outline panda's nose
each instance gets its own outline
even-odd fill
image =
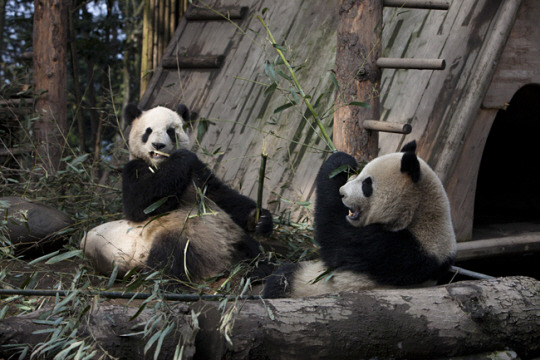
[[[152,146],[157,150],[163,149],[166,145],[162,143],[152,143]]]

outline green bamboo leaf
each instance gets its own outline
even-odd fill
[[[287,50],[284,46],[277,44],[272,44],[274,48],[275,48],[283,52],[287,52]]]
[[[144,214],[148,214],[156,210],[157,209],[167,201],[169,197],[165,197],[161,199],[152,204],[143,210]]]
[[[278,113],[282,111],[295,105],[294,103],[290,102],[285,104],[281,106],[280,106],[274,110],[274,113]]]
[[[265,74],[269,77],[275,82],[277,82],[277,77],[273,66],[269,61],[265,61]]]
[[[159,356],[160,351],[162,346],[163,341],[165,337],[174,327],[174,323],[171,323],[166,329],[162,331],[161,335],[159,337],[157,345],[155,351],[154,356],[154,360],[157,360]]]
[[[269,95],[271,95],[276,89],[278,85],[277,82],[273,82],[272,84],[268,86],[266,90],[265,90],[263,95],[266,97]]]
[[[161,334],[161,331],[158,331],[149,339],[144,348],[144,352],[145,356],[148,351],[157,340]]]
[[[76,256],[82,258],[82,250],[73,250],[58,255],[48,260],[45,264],[54,264]]]
[[[340,88],[336,77],[334,72],[332,71],[330,71],[330,78],[335,87],[338,92],[339,92]]]
[[[58,250],[54,252],[53,252],[40,257],[29,262],[28,265],[33,265],[40,262],[44,260],[46,260],[55,256],[59,254],[60,251]]]
[[[368,108],[371,106],[367,103],[366,103],[358,101],[354,101],[349,103],[348,104],[348,105],[353,106],[359,106],[361,107]]]
[[[329,178],[333,178],[342,173],[345,172],[349,173],[354,170],[350,165],[349,165],[346,164],[339,167],[334,170],[329,174]]]
[[[299,103],[299,99],[296,91],[294,88],[291,88],[291,95],[293,99],[293,101],[292,101],[295,105]]]
[[[114,263],[114,267],[108,282],[106,286],[106,289],[110,289],[113,285],[116,280],[118,273],[118,264],[116,263]]]

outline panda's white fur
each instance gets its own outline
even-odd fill
[[[228,267],[234,260],[234,248],[228,239],[242,239],[244,231],[232,221],[224,211],[213,212],[195,216],[197,209],[179,209],[150,221],[137,223],[127,220],[119,220],[105,223],[90,230],[81,243],[81,247],[96,269],[107,275],[111,274],[116,265],[118,276],[122,276],[134,268],[145,268],[151,266],[147,261],[155,239],[159,239],[164,234],[173,234],[179,239],[192,239],[189,243],[184,241],[185,250],[189,249],[198,254],[205,254],[205,266],[196,275],[195,279],[202,279],[227,271]]]
[[[315,205],[315,238],[320,246],[321,260],[285,265],[269,278],[265,287],[264,297],[300,297],[377,288],[414,287],[433,285],[452,263],[456,253],[456,243],[450,213],[449,201],[440,180],[431,168],[415,154],[416,146],[414,142],[405,146],[402,152],[389,154],[377,158],[367,164],[357,176],[352,176],[347,180],[346,174],[332,175],[336,169],[346,166],[356,168],[356,163],[352,157],[343,153],[334,154],[323,164],[317,178],[317,201]]]
[[[82,240],[80,246],[98,271],[109,275],[116,265],[120,276],[135,268],[164,269],[167,274],[185,280],[199,280],[222,273],[239,261],[256,257],[259,252],[258,243],[248,235],[248,231],[268,235],[272,230],[272,217],[265,208],[257,224],[254,219],[256,205],[254,201],[234,191],[220,181],[193,152],[189,151],[190,144],[189,137],[184,128],[189,118],[188,108],[181,104],[175,111],[159,106],[143,112],[133,105],[127,106],[124,112],[127,124],[132,126],[129,135],[130,161],[124,166],[122,187],[125,219],[105,223],[90,230]]]
[[[420,177],[417,183],[413,183],[408,174],[399,171],[404,153],[391,153],[377,158],[367,164],[358,176],[353,178],[340,188],[343,204],[352,211],[347,218],[350,224],[356,227],[360,227],[376,223],[384,224],[386,230],[395,231],[407,229],[412,233],[415,238],[420,239],[423,247],[426,251],[442,261],[450,254],[455,253],[456,249],[455,237],[452,222],[449,201],[443,186],[437,175],[421,158],[417,158],[420,165]],[[366,197],[362,190],[362,183],[366,178],[378,179],[372,183],[373,193],[370,197]],[[356,211],[358,216],[353,216]]]
[[[130,161],[137,158],[144,159],[156,165],[167,158],[154,152],[156,149],[152,144],[162,144],[165,146],[158,151],[169,154],[178,148],[183,149],[190,149],[190,142],[188,134],[185,132],[184,127],[188,119],[184,119],[176,112],[162,106],[158,106],[146,111],[142,111],[142,114],[133,120],[132,125],[132,129],[129,134],[130,154]],[[144,124],[151,122],[152,131],[148,136],[148,140],[142,144],[140,140],[145,134],[147,128]],[[167,131],[172,128],[178,143],[173,142]]]

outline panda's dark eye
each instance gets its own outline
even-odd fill
[[[172,142],[176,142],[176,134],[175,129],[171,127],[167,129],[167,133],[170,138]]]
[[[365,197],[369,197],[372,195],[373,191],[373,182],[371,177],[368,177],[362,181],[362,190],[364,194]]]
[[[145,143],[148,141],[149,136],[152,132],[152,129],[149,127],[148,127],[142,137],[142,142]]]

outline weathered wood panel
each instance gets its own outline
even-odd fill
[[[527,84],[540,84],[540,26],[537,25],[540,18],[540,2],[536,0],[524,0],[517,17],[516,21],[501,57],[492,81],[483,102],[483,106],[487,108],[504,108],[510,101],[518,89]]]
[[[249,7],[248,15],[235,23],[224,21],[182,21],[164,56],[225,55],[221,69],[192,69],[166,70],[158,68],[140,104],[145,107],[161,104],[171,106],[182,101],[199,114],[199,122],[208,126],[198,145],[198,151],[222,179],[249,196],[256,197],[260,152],[268,152],[267,175],[265,186],[264,203],[277,213],[290,210],[298,216],[305,213],[288,204],[312,199],[313,182],[321,163],[327,155],[326,147],[303,104],[275,113],[282,104],[292,101],[291,84],[277,73],[279,88],[269,93],[265,92],[273,80],[265,73],[265,64],[274,62],[277,54],[266,39],[267,34],[256,16],[261,14],[279,44],[287,49],[286,56],[297,69],[297,75],[302,86],[313,102],[321,95],[319,115],[323,115],[327,131],[332,132],[334,88],[329,72],[335,64],[338,1],[313,0],[293,0],[285,2],[275,2],[268,0],[224,0],[211,3],[215,7]],[[470,235],[477,171],[492,116],[491,112],[480,112],[480,103],[494,70],[498,54],[492,47],[495,36],[501,49],[513,23],[512,10],[519,8],[520,0],[495,0],[461,1],[454,0],[447,11],[414,9],[385,8],[384,18],[382,57],[437,58],[446,60],[445,70],[383,70],[380,96],[382,121],[411,124],[412,132],[408,135],[379,133],[379,154],[398,151],[405,142],[415,139],[419,141],[419,154],[435,168],[446,186],[453,209],[455,227],[459,237]],[[528,7],[519,17],[534,18],[538,7],[533,0],[525,0]],[[538,45],[521,42],[519,46],[526,46],[537,62]],[[502,64],[514,65],[517,61],[511,52]],[[530,28],[525,26],[514,30],[516,39]],[[526,74],[537,74],[539,66],[534,62]],[[488,119],[482,125],[474,126],[474,120],[479,113],[478,119]],[[531,32],[531,41],[538,37],[535,27]],[[498,69],[495,79],[508,73]],[[501,25],[504,18],[505,29],[493,27]],[[512,52],[519,48],[508,44]],[[493,84],[493,93],[500,93]]]
[[[199,152],[222,179],[248,196],[256,197],[260,153],[265,149],[268,154],[264,201],[275,212],[290,208],[289,202],[307,201],[312,195],[314,177],[325,155],[325,145],[319,138],[303,105],[298,105],[277,113],[273,112],[291,99],[291,84],[278,74],[279,86],[284,89],[265,96],[265,91],[272,81],[265,73],[265,62],[273,62],[278,54],[266,40],[266,33],[256,15],[261,15],[279,44],[287,48],[287,57],[294,66],[303,66],[296,73],[305,92],[311,96],[313,103],[323,93],[317,109],[321,114],[333,104],[333,84],[329,75],[334,63],[335,51],[336,7],[333,2],[297,0],[277,3],[270,1],[219,1],[215,6],[249,6],[249,12],[245,19],[234,24],[226,21],[191,22],[183,20],[166,55],[226,55],[220,70],[184,70],[171,71],[159,69],[152,80],[153,84],[140,103],[146,108],[159,104],[170,106],[182,101],[199,114],[200,120],[209,126],[199,145]],[[323,119],[330,130],[332,122],[332,111]],[[202,155],[218,151],[215,156]]]

